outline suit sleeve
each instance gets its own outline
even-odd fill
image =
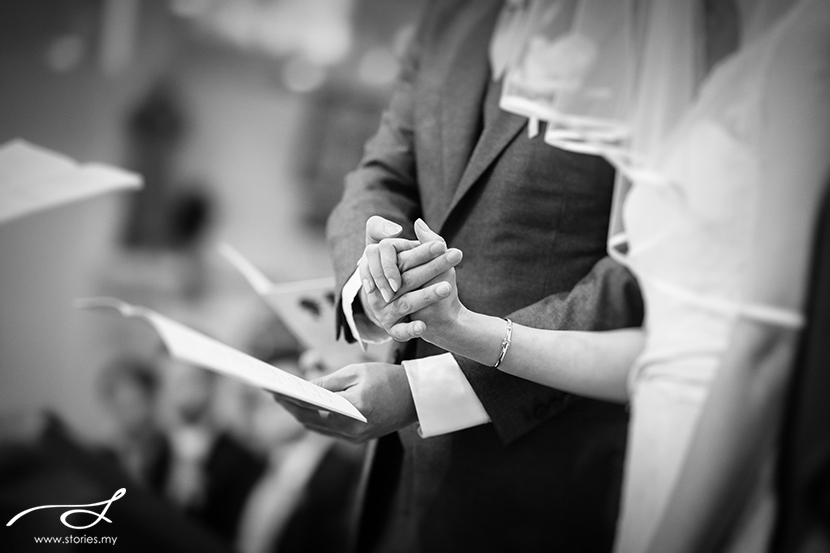
[[[554,330],[606,330],[638,326],[642,324],[644,309],[639,288],[632,274],[625,267],[605,256],[593,268],[570,292],[549,296],[508,316],[512,321],[529,327]],[[456,355],[458,363],[488,414],[502,442],[506,444],[520,437],[544,421],[558,414],[579,397],[516,377]]]
[[[340,291],[353,273],[365,247],[365,224],[370,216],[378,215],[402,225],[405,237],[414,238],[411,230],[415,220],[421,213],[420,197],[417,184],[413,136],[414,104],[412,88],[417,75],[422,41],[423,25],[419,25],[418,29],[401,61],[401,66],[388,108],[383,113],[378,131],[366,145],[363,157],[356,170],[347,175],[343,197],[329,217],[327,227],[327,238],[336,276],[337,304],[341,305]],[[342,309],[338,309],[337,333],[343,331],[347,340],[353,342],[354,338],[343,318]]]

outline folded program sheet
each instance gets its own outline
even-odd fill
[[[278,316],[303,347],[314,350],[321,355],[328,369],[336,369],[351,363],[378,361],[388,360],[391,342],[370,345],[363,351],[358,344],[349,344],[342,340],[336,340],[336,311],[334,287],[334,278],[330,277],[274,284],[263,273],[229,244],[219,244],[219,252],[248,282],[254,290]]]
[[[139,175],[115,167],[97,163],[81,164],[67,156],[19,139],[0,145],[0,224],[39,211],[113,191],[141,188],[142,179]]]
[[[244,383],[286,396],[319,409],[340,414],[365,422],[365,417],[347,400],[341,396],[235,349],[154,311],[144,307],[132,305],[114,298],[87,298],[76,300],[76,308],[114,308],[126,317],[136,317],[148,321],[158,333],[173,358],[234,378]]]

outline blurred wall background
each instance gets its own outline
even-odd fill
[[[238,276],[214,254],[215,240],[228,241],[277,282],[330,275],[323,233],[324,219],[340,194],[344,173],[355,166],[365,140],[374,130],[421,2],[402,0],[12,0],[0,3],[0,143],[19,137],[85,161],[107,162],[143,172],[148,183],[142,197],[109,196],[67,206],[0,226],[0,414],[41,409],[54,410],[82,435],[94,439],[107,433],[108,425],[96,396],[96,377],[106,361],[127,351],[152,356],[159,343],[147,326],[112,315],[76,311],[70,304],[75,297],[113,295],[151,307],[193,325],[232,345],[243,347],[265,316],[263,307]],[[148,237],[154,230],[171,224],[177,198],[193,193],[206,202],[197,236],[185,243]],[[149,132],[136,139],[136,113],[153,104]],[[137,241],[124,238],[136,219],[149,223]],[[162,109],[148,99],[160,90],[168,105]]]

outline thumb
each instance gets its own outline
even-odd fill
[[[446,242],[442,237],[430,229],[426,223],[419,217],[414,224],[414,228],[416,235],[421,243],[436,240],[443,242]]]
[[[314,384],[333,392],[339,392],[347,389],[356,383],[355,372],[351,370],[352,364],[339,370],[311,381]]]

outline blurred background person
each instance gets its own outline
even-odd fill
[[[356,519],[356,498],[366,447],[344,442],[305,430],[269,393],[243,385],[240,391],[240,400],[235,411],[238,435],[244,435],[250,446],[267,458],[267,466],[261,478],[251,492],[240,521],[237,545],[241,553],[260,553],[278,551],[282,553],[323,551],[333,553],[349,551],[352,522]],[[325,365],[324,357],[315,350],[303,350],[290,334],[280,319],[271,312],[253,313],[245,325],[245,348],[252,356],[310,381],[334,369]]]
[[[39,505],[79,505],[96,504],[113,496],[114,492],[122,488],[127,492],[109,507],[106,513],[114,525],[99,524],[83,529],[83,539],[98,540],[114,538],[119,551],[142,553],[148,551],[163,553],[190,550],[218,553],[229,553],[233,550],[212,532],[190,519],[152,490],[135,485],[135,480],[99,448],[93,446],[63,421],[59,415],[49,411],[32,411],[0,417],[0,518],[6,521],[26,510]],[[57,537],[62,541],[49,548],[59,551],[77,551],[85,545],[64,543],[68,528],[62,520],[60,511],[47,509],[22,516],[13,526],[4,528],[3,546],[6,551],[29,551],[39,549],[32,537]],[[70,523],[82,525],[89,523],[80,512],[68,519]]]
[[[249,493],[263,472],[264,462],[217,423],[214,411],[218,376],[208,370],[171,360],[165,369],[168,375],[167,391],[173,415],[170,433],[171,451],[170,473],[165,489],[167,497],[190,515],[231,543],[236,537],[239,518]]]
[[[349,550],[350,524],[355,517],[356,496],[365,448],[308,431],[266,393],[248,388],[254,409],[253,428],[268,456],[268,464],[262,478],[253,489],[245,507],[239,530],[238,548],[242,553],[291,552],[345,552]],[[272,364],[310,380],[321,374],[316,364],[303,362],[297,356],[273,359]],[[307,360],[314,356],[304,355]]]
[[[171,458],[170,443],[166,434],[159,425],[158,410],[159,378],[154,367],[150,362],[136,358],[118,358],[107,365],[101,375],[100,389],[101,397],[107,411],[115,425],[115,433],[110,444],[105,450],[127,473],[134,481],[163,494],[169,473]]]

